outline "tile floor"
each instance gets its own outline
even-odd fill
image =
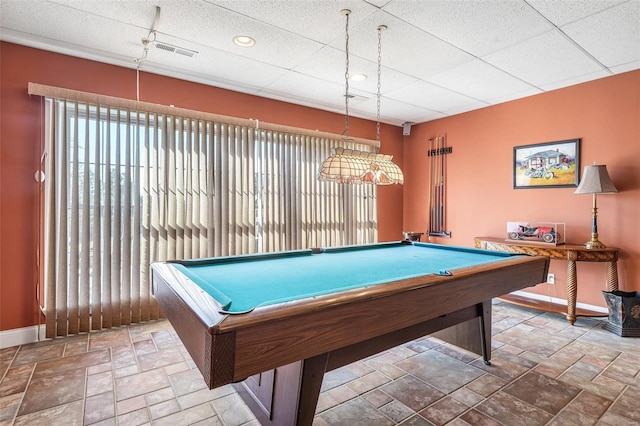
[[[493,357],[491,366],[486,366],[478,356],[428,337],[417,340],[329,373],[325,376],[314,425],[528,425],[640,425],[640,338],[620,338],[602,329],[603,319],[579,318],[575,326],[569,326],[562,316],[495,302],[493,320]],[[209,391],[168,321],[149,323],[0,350],[0,425],[191,425],[257,425],[255,418],[230,385]]]

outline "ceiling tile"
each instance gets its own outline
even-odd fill
[[[95,51],[96,55],[108,52],[114,55],[124,55],[132,59],[142,53],[141,37],[145,34],[140,34],[139,28],[119,21],[107,20],[96,15],[55,3],[45,2],[36,2],[32,3],[11,1],[7,3],[3,0],[0,21],[3,30],[14,30],[36,39],[51,46],[61,45],[73,46],[77,49],[87,52]],[[91,37],[87,37],[87,28],[91,28],[94,33]],[[52,15],[57,18],[51,20]],[[23,3],[29,4],[26,8]]]
[[[200,80],[207,79],[211,85],[223,85],[230,88],[234,81],[245,89],[256,90],[282,77],[287,71],[282,68],[211,48],[204,46],[196,58],[190,58],[156,49],[150,51],[149,60],[142,65],[142,69],[150,71],[167,68],[177,71],[185,68],[185,63],[189,63],[188,67],[192,76],[198,76]]]
[[[558,31],[554,30],[483,57],[485,61],[534,86],[539,87],[561,81],[602,70],[601,66],[587,55]]]
[[[538,0],[526,0],[531,6],[543,15],[555,25],[560,26],[582,19],[625,2],[626,0],[568,0],[560,1]]]
[[[633,0],[562,27],[564,32],[598,60],[609,68],[640,60],[640,0]]]
[[[312,40],[275,27],[257,20],[203,1],[189,3],[189,7],[183,7],[184,3],[180,2],[169,2],[167,7],[162,10],[162,17],[158,26],[158,39],[166,35],[212,47],[254,60],[288,69],[291,69],[322,48],[322,44]],[[250,48],[240,47],[234,44],[232,40],[235,35],[247,35],[253,37],[256,41],[256,45]]]
[[[590,73],[585,74],[564,80],[542,85],[539,87],[544,91],[549,91],[558,89],[564,87],[570,86],[597,79],[607,77],[611,75],[607,70],[601,69],[600,70]]]
[[[384,6],[384,10],[422,30],[475,56],[482,56],[521,41],[538,35],[551,29],[551,24],[523,1],[461,1],[441,0],[419,1],[395,0]]]
[[[30,1],[18,0],[17,3],[28,4],[36,11],[48,7],[48,3],[54,4],[90,14],[96,17],[105,17],[112,21],[117,21],[135,26],[139,28],[149,30],[153,24],[156,14],[156,6],[161,6],[161,10],[166,3],[179,3],[179,0],[160,0],[156,1],[146,0],[129,1],[115,0],[86,1],[70,0],[32,0]],[[3,6],[8,3],[16,0],[2,0]]]
[[[377,63],[378,53],[378,26],[385,25],[389,28],[382,32],[381,47],[381,59],[383,65],[411,76],[422,78],[459,65],[473,59],[473,57],[458,49],[412,26],[408,26],[397,18],[379,10],[354,26],[350,32],[350,52],[357,56]],[[344,51],[343,40],[338,43],[332,43],[333,47]]]
[[[418,81],[415,83],[390,92],[386,95],[387,97],[432,110],[445,113],[452,110],[457,110],[469,105],[477,105],[478,101],[463,95],[436,85],[423,81]],[[487,106],[487,104],[482,105]]]
[[[531,90],[532,86],[480,60],[475,60],[452,70],[439,74],[428,79],[429,82],[466,95],[480,101],[491,103],[493,100],[502,98],[511,94],[525,92]]]
[[[444,114],[424,108],[391,99],[383,99],[381,102],[381,122],[397,125],[400,125],[406,122],[410,122],[415,123],[427,121],[424,117],[430,117],[429,121],[437,118],[442,118]],[[368,99],[359,104],[352,109],[353,115],[359,117],[373,119],[375,120],[376,103],[375,99]]]
[[[344,40],[345,34],[345,19],[341,12],[344,8],[351,11],[349,19],[351,25],[356,24],[377,10],[375,6],[360,0],[316,0],[294,1],[249,1],[227,0],[209,0],[214,4],[239,13],[259,21],[290,32],[294,34],[303,35],[307,38],[324,44],[328,44],[336,40]]]
[[[617,74],[635,70],[640,69],[640,60],[636,60],[638,61],[634,61],[624,64],[618,66],[610,67],[610,69],[613,73]]]
[[[491,104],[498,104],[526,97],[538,94],[543,93],[543,90],[538,88],[530,87],[530,88],[518,91],[511,92],[495,98],[491,100]]]
[[[344,85],[329,82],[312,77],[296,72],[287,72],[285,75],[265,86],[263,93],[267,93],[281,95],[287,94],[297,101],[304,101],[306,105],[315,104],[321,106],[330,106],[333,108],[344,108]],[[358,99],[350,101],[352,104],[358,102]]]
[[[297,66],[294,70],[317,78],[345,85],[346,58],[345,52],[332,47],[326,46],[310,58],[303,63]],[[349,56],[349,75],[365,74],[368,79],[361,81],[349,81],[350,87],[356,89],[372,93],[377,93],[377,63],[366,60],[351,54]],[[381,68],[381,92],[384,93],[413,82],[417,79],[402,73],[383,65]]]
[[[463,105],[458,106],[460,107],[453,108],[447,111],[442,115],[445,116],[450,116],[467,112],[483,108],[487,106],[487,104],[479,101],[473,104]]]

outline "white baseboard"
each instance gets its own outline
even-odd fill
[[[0,349],[32,343],[39,341],[38,337],[38,333],[40,333],[40,340],[45,340],[45,325],[40,325],[38,326],[33,326],[7,330],[3,331],[0,331]]]
[[[565,299],[555,298],[539,294],[526,292],[522,291],[516,291],[511,293],[513,295],[525,297],[536,300],[548,301],[552,302],[556,304],[563,305],[567,306],[567,302]],[[608,314],[608,308],[604,307],[586,304],[578,302],[576,305],[577,308],[587,309],[588,310],[605,314]]]

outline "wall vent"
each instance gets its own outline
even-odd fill
[[[189,57],[194,57],[199,53],[196,51],[184,48],[169,44],[169,43],[155,41],[154,46],[158,49],[163,50],[168,52],[177,54]]]

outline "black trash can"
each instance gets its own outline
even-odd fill
[[[622,337],[640,337],[640,292],[627,292],[626,291],[602,291],[607,303],[609,313],[608,322],[604,328]]]

